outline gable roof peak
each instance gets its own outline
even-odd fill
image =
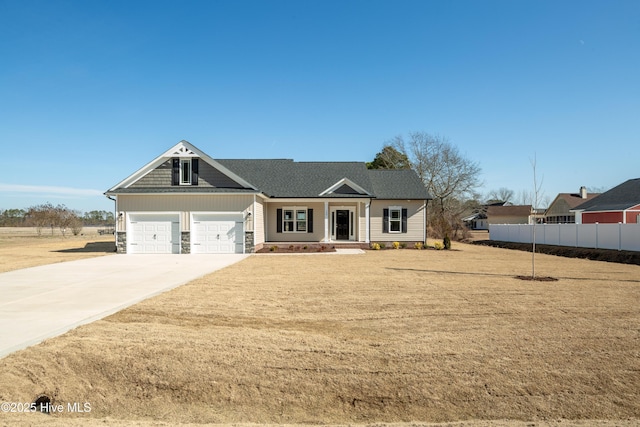
[[[192,144],[185,140],[181,140],[181,141],[165,152],[161,157],[204,157],[204,153],[198,149]]]
[[[347,177],[344,177],[338,181],[325,190],[320,193],[319,196],[323,196],[339,192],[338,190],[342,189],[345,185],[348,189],[352,190],[352,194],[368,195],[370,197],[371,193]]]
[[[221,164],[186,140],[181,141],[119,183],[107,191],[107,194],[119,188],[127,188],[131,185],[163,163],[168,159],[178,157],[192,157],[201,159],[230,178],[244,187],[257,190],[256,187]]]

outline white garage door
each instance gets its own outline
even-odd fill
[[[128,253],[163,254],[180,253],[180,227],[177,215],[151,215],[131,214],[129,224],[130,228],[127,238]]]
[[[196,254],[213,253],[243,253],[243,222],[240,220],[235,220],[227,216],[195,214],[193,216],[191,232],[191,252]]]

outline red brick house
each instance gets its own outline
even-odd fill
[[[588,224],[601,223],[635,223],[640,224],[640,178],[635,179],[631,179],[592,199],[591,199],[571,210],[576,214],[576,223]]]

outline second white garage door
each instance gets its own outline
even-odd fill
[[[199,254],[208,253],[243,253],[243,238],[244,234],[242,217],[241,214],[235,216],[211,214],[193,214],[191,227],[191,253]]]

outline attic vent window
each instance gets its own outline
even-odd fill
[[[183,185],[191,185],[191,159],[181,159],[180,168],[180,173],[181,179],[180,184]]]
[[[172,174],[171,185],[175,186],[182,185],[191,185],[198,186],[198,178],[199,162],[198,158],[174,158],[172,161]]]

